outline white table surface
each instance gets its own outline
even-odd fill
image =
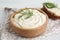
[[[39,8],[42,7],[42,4],[43,2],[54,2],[57,3],[59,6],[60,7],[59,3],[60,4],[60,0],[0,0],[0,7],[1,9],[5,7],[18,8],[19,9],[19,8],[25,8],[25,7],[33,7],[33,8]],[[45,39],[42,39],[42,40],[60,40],[60,33],[54,34],[46,37]],[[35,40],[37,40],[36,38]],[[1,16],[0,16],[1,19]],[[0,15],[2,15],[0,14]],[[0,20],[2,20],[0,19]],[[4,39],[4,40],[6,40]],[[1,12],[0,12],[1,13]],[[0,22],[1,23],[1,22]],[[21,40],[21,39],[20,39]]]

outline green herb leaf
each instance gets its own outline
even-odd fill
[[[24,15],[22,15],[17,18],[19,19]]]
[[[33,12],[28,9],[25,10],[27,11],[20,14],[23,14],[19,16],[18,19],[19,19],[25,15],[26,15],[28,16],[24,19],[26,19],[30,18],[33,14]]]
[[[31,11],[26,18],[24,19],[26,19],[30,18],[33,14]]]
[[[47,2],[43,4],[48,8],[56,8],[57,6],[53,3],[52,3]]]
[[[28,12],[27,16],[28,15],[25,19],[26,19],[30,18],[33,14],[33,9],[31,12],[28,8],[27,11],[28,9],[27,13]]]

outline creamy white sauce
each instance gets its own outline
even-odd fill
[[[25,17],[28,15],[24,16],[18,20],[18,17],[22,14],[20,13],[16,14],[14,18],[15,25],[19,26],[17,27],[28,28],[34,28],[39,27],[45,23],[46,21],[46,15],[44,15],[44,14],[40,12],[35,9],[33,9],[33,16],[32,15],[29,19],[25,19]],[[31,11],[32,9],[28,9]],[[22,12],[25,11],[24,9]]]
[[[60,8],[53,8],[49,9],[49,7],[47,10],[52,12],[53,13],[57,16],[60,16]]]

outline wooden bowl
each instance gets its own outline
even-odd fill
[[[32,38],[30,37],[35,37],[44,33],[47,27],[48,21],[48,17],[45,12],[44,12],[41,10],[39,10],[35,8],[28,8],[31,9],[35,9],[44,14],[45,16],[46,14],[46,22],[42,25],[36,28],[29,29],[25,29],[17,27],[14,23],[13,20],[14,16],[18,13],[27,8],[22,8],[24,9],[21,9],[18,11],[14,13],[10,16],[10,24],[12,29],[19,35],[25,37]]]

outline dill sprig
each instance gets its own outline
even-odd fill
[[[26,19],[30,18],[33,14],[33,10],[31,11],[28,9],[25,10],[27,11],[20,13],[23,14],[19,16],[18,19],[19,19],[25,15],[26,15],[28,16],[24,19]]]

